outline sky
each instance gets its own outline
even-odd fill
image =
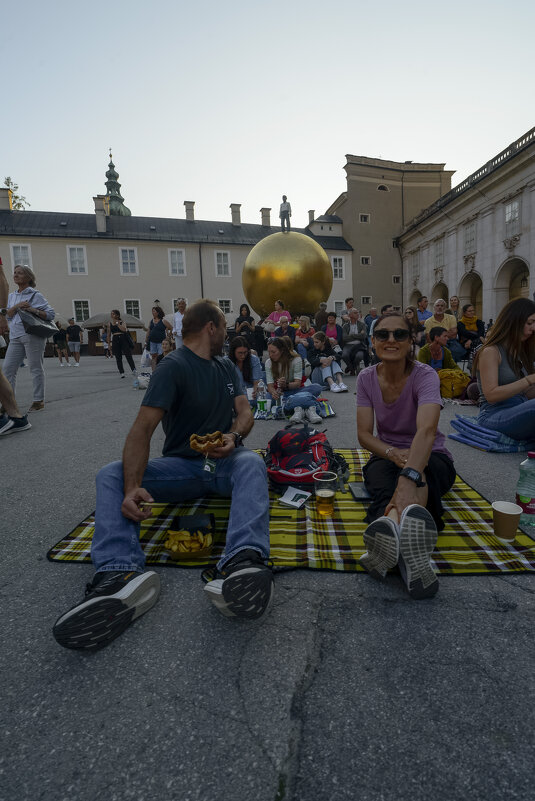
[[[11,2],[0,0],[3,50],[3,123],[0,127],[0,184],[9,174],[35,210],[92,213],[94,195],[103,193],[110,146],[126,203],[134,215],[184,218],[184,200],[194,200],[196,219],[231,220],[230,203],[241,203],[242,222],[260,222],[260,207],[272,207],[272,224],[276,224],[282,193],[291,201],[295,227],[307,225],[309,208],[321,215],[345,189],[345,155],[350,154],[400,161],[446,163],[454,186],[535,125],[532,53],[535,3],[521,0],[509,7],[501,2],[468,0],[439,4],[419,1],[363,3],[358,0],[288,0],[179,3],[175,0],[117,0],[112,4],[98,0],[60,0]]]

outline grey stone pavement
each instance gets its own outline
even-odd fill
[[[55,618],[81,598],[92,573],[90,566],[47,562],[45,553],[94,507],[94,475],[100,466],[120,456],[123,442],[143,395],[120,379],[111,360],[85,357],[81,369],[60,369],[57,360],[46,359],[47,401],[45,410],[32,415],[32,430],[0,439],[2,499],[0,529],[2,615],[0,797],[6,801],[165,801],[169,799],[213,801],[284,801],[522,799],[534,798],[532,771],[534,718],[533,627],[535,616],[535,576],[443,577],[435,600],[411,602],[395,575],[380,585],[364,574],[298,571],[276,576],[276,602],[267,620],[249,624],[222,618],[203,596],[198,570],[158,569],[163,584],[159,604],[106,649],[91,655],[61,649],[50,634]],[[489,499],[513,499],[520,455],[492,455],[452,442],[458,472]],[[325,422],[334,447],[356,446],[354,379],[349,379],[350,393],[332,397],[338,416]],[[280,423],[258,422],[248,440],[250,447],[263,447]],[[19,371],[18,400],[25,409],[31,401],[28,369]],[[448,433],[451,415],[464,408],[448,405],[442,413],[441,428]],[[163,438],[157,433],[152,453],[157,456]]]

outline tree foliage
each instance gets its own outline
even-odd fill
[[[31,205],[26,199],[26,198],[19,193],[19,186],[12,181],[11,177],[7,176],[4,180],[4,186],[8,188],[12,191],[12,208],[15,210],[23,210]]]

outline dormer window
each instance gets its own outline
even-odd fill
[[[386,192],[390,191],[387,185],[381,184],[382,185],[378,185],[377,190],[380,191],[386,191]]]

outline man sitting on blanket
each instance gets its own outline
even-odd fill
[[[218,306],[207,300],[200,300],[188,308],[183,319],[183,346],[169,354],[155,370],[136,419],[126,439],[122,461],[109,464],[98,473],[95,527],[91,553],[96,572],[83,601],[61,616],[54,625],[54,636],[63,647],[91,650],[101,648],[123,632],[130,623],[153,606],[159,596],[160,582],[156,572],[145,570],[145,558],[139,542],[140,522],[151,515],[153,501],[180,502],[211,493],[232,497],[225,551],[203,590],[222,614],[252,619],[260,617],[268,608],[273,594],[272,572],[267,565],[269,554],[269,502],[266,469],[260,456],[240,446],[253,425],[252,413],[233,364],[221,356],[226,334],[226,320]],[[209,452],[214,464],[213,472],[207,471],[204,457],[190,448],[190,435],[212,433],[218,430],[223,432],[224,445]],[[151,436],[161,421],[166,435],[162,457],[149,460]]]

